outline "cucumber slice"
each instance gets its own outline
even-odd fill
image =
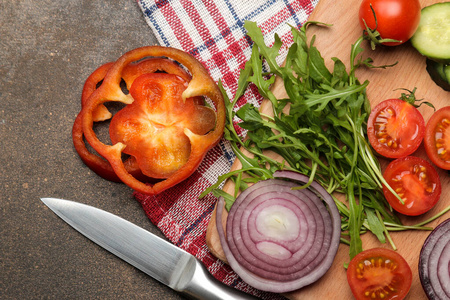
[[[445,2],[441,3],[438,3],[425,7],[421,11],[421,19],[418,27],[415,33],[411,39],[411,44],[423,55],[431,59],[444,64],[450,63],[450,2]]]
[[[448,78],[450,78],[450,68],[447,68],[444,64],[440,63],[437,62],[427,58],[426,61],[426,69],[431,78],[438,86],[447,91],[450,91],[450,84]],[[446,74],[446,67],[448,70],[448,74]],[[446,76],[448,75],[449,77]]]
[[[443,68],[444,73],[446,77],[448,83],[450,84],[450,65],[445,65]]]

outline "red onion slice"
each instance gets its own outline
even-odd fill
[[[436,227],[429,235],[425,241],[420,253],[419,264],[419,275],[422,286],[429,299],[450,299],[450,219],[447,219]]]
[[[224,198],[219,199],[217,214],[217,226],[222,247],[229,263],[233,270],[246,282],[256,288],[261,290],[279,293],[292,291],[313,283],[323,276],[331,266],[339,246],[340,234],[340,215],[332,197],[318,183],[313,182],[311,189],[293,190],[294,186],[308,182],[309,178],[303,175],[288,171],[276,172],[274,176],[291,180],[272,179],[258,182],[241,193],[230,210],[227,221],[226,234],[221,223]]]
[[[438,267],[438,277],[441,285],[446,295],[450,298],[450,246],[450,242],[448,241],[442,251],[442,254],[439,260]]]
[[[232,233],[238,236],[242,234],[245,247],[252,247],[253,243],[259,243],[264,241],[279,244],[291,252],[295,252],[307,243],[310,238],[307,232],[301,230],[302,228],[315,227],[317,223],[306,220],[304,211],[295,206],[293,207],[289,201],[279,198],[279,203],[275,206],[269,201],[264,201],[256,206],[252,205],[247,206],[246,210],[250,211],[250,213],[242,217],[240,226],[234,226]],[[283,226],[282,218],[292,226]],[[279,196],[273,193],[267,193],[265,197],[274,196]],[[302,205],[304,209],[311,213],[306,205]],[[270,262],[272,262],[273,257],[265,257]],[[278,217],[273,214],[279,213]]]
[[[242,220],[251,221],[252,217],[257,210],[253,210],[248,206],[244,209],[251,212],[250,218],[239,218],[240,222],[236,222],[231,231],[227,231],[227,240],[231,250],[236,250],[237,257],[245,267],[257,275],[276,280],[290,280],[297,275],[295,272],[301,271],[310,263],[314,260],[320,260],[326,252],[326,248],[316,252],[309,251],[315,243],[317,248],[323,245],[325,230],[325,225],[320,220],[321,216],[317,209],[317,214],[309,214],[306,216],[310,223],[316,223],[315,217],[319,218],[320,226],[312,226],[317,229],[314,233],[309,235],[309,239],[303,250],[300,246],[303,244],[295,240],[290,243],[297,246],[298,250],[293,253],[285,241],[277,241],[268,236],[263,240],[276,244],[280,247],[292,253],[288,259],[282,260],[266,254],[258,249],[258,245],[262,240],[254,242],[251,237],[254,233],[262,236],[262,233],[258,232],[256,227],[243,226]],[[256,198],[254,202],[258,202],[259,198],[271,199],[263,202],[267,207],[274,206],[277,210],[279,203],[288,202],[287,199],[271,198],[274,194],[270,192]],[[299,198],[292,197],[289,203],[293,210],[299,208],[291,204]],[[289,198],[290,194],[286,193],[283,197],[278,193],[278,197]],[[252,262],[256,260],[261,260],[256,267]],[[309,233],[308,228],[302,228],[307,233]],[[297,201],[299,205],[305,204],[301,201]],[[327,225],[332,225],[330,220]],[[284,208],[288,209],[287,204]],[[236,241],[244,241],[242,243]],[[275,202],[275,204],[269,202]]]

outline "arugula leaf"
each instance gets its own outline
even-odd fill
[[[367,217],[367,221],[369,229],[373,234],[375,234],[378,239],[381,243],[385,243],[386,241],[384,234],[384,233],[385,228],[383,222],[377,216],[374,210],[370,208],[366,208],[365,211]]]
[[[366,124],[370,109],[370,103],[366,93],[368,81],[362,83],[356,78],[355,71],[361,66],[374,67],[370,58],[362,59],[362,36],[350,47],[350,63],[349,71],[340,59],[332,58],[334,63],[332,71],[327,70],[325,62],[318,49],[314,46],[315,36],[308,42],[306,30],[309,25],[328,25],[317,22],[307,22],[298,30],[291,26],[294,43],[290,46],[284,65],[279,66],[276,62],[282,43],[277,35],[272,47],[266,46],[261,29],[253,22],[245,21],[245,27],[254,44],[251,57],[240,74],[237,91],[233,101],[227,104],[227,122],[224,136],[230,143],[232,148],[242,165],[242,169],[230,172],[218,178],[218,182],[204,192],[202,196],[212,191],[215,195],[225,197],[226,209],[230,208],[237,194],[246,188],[248,184],[273,177],[275,171],[285,169],[298,171],[321,184],[330,193],[341,193],[346,196],[345,202],[340,201],[332,195],[341,214],[341,241],[349,246],[349,255],[351,259],[362,250],[361,234],[371,231],[383,244],[388,240],[391,246],[396,249],[388,231],[409,230],[429,230],[422,224],[404,226],[393,213],[382,192],[382,186],[386,183],[382,175],[379,162],[372,152],[366,137]],[[271,102],[273,110],[273,116],[263,115],[254,105],[246,104],[235,112],[234,108],[238,100],[245,92],[249,84],[256,86],[260,94]],[[276,76],[282,78],[288,98],[277,99],[270,89]],[[229,179],[234,180],[235,186],[234,195],[227,195],[218,189],[224,181]],[[237,134],[233,120],[240,119],[238,126],[248,131],[245,141]],[[276,152],[282,159],[281,163],[267,156],[266,151]],[[220,83],[218,84],[226,100],[230,101]],[[267,65],[269,72],[262,72]]]
[[[258,110],[253,104],[247,103],[245,105],[240,108],[237,112],[237,116],[241,119],[245,121],[239,125],[241,127],[248,130],[255,130],[263,126],[263,124],[262,126],[263,120]]]
[[[310,46],[308,54],[309,54],[308,65],[309,71],[309,75],[311,79],[318,83],[331,84],[332,75],[326,66],[324,60],[321,55],[319,51],[315,46]]]
[[[272,72],[276,73],[280,68],[277,63],[276,59],[279,54],[279,50],[282,45],[282,41],[276,33],[275,36],[275,41],[272,47],[267,47],[264,40],[264,37],[261,30],[255,22],[245,21],[244,28],[247,29],[248,35],[258,47],[261,54],[266,60]]]

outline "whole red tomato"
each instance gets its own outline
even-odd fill
[[[379,34],[381,39],[391,39],[399,41],[397,42],[380,42],[384,45],[391,46],[402,44],[411,38],[415,32],[419,24],[421,11],[421,7],[418,0],[363,0],[361,3],[359,13],[359,21],[361,26],[365,31],[366,27],[364,21],[371,30],[376,30]],[[376,22],[374,16],[374,12],[376,16]]]

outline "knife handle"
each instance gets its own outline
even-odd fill
[[[181,276],[180,279],[184,278],[177,283],[177,287],[174,289],[191,299],[210,300],[215,299],[219,300],[244,299],[259,299],[251,295],[238,290],[220,282],[211,275],[200,261],[196,259],[192,259],[191,262],[190,267],[185,268],[185,273],[190,271],[192,276]]]

